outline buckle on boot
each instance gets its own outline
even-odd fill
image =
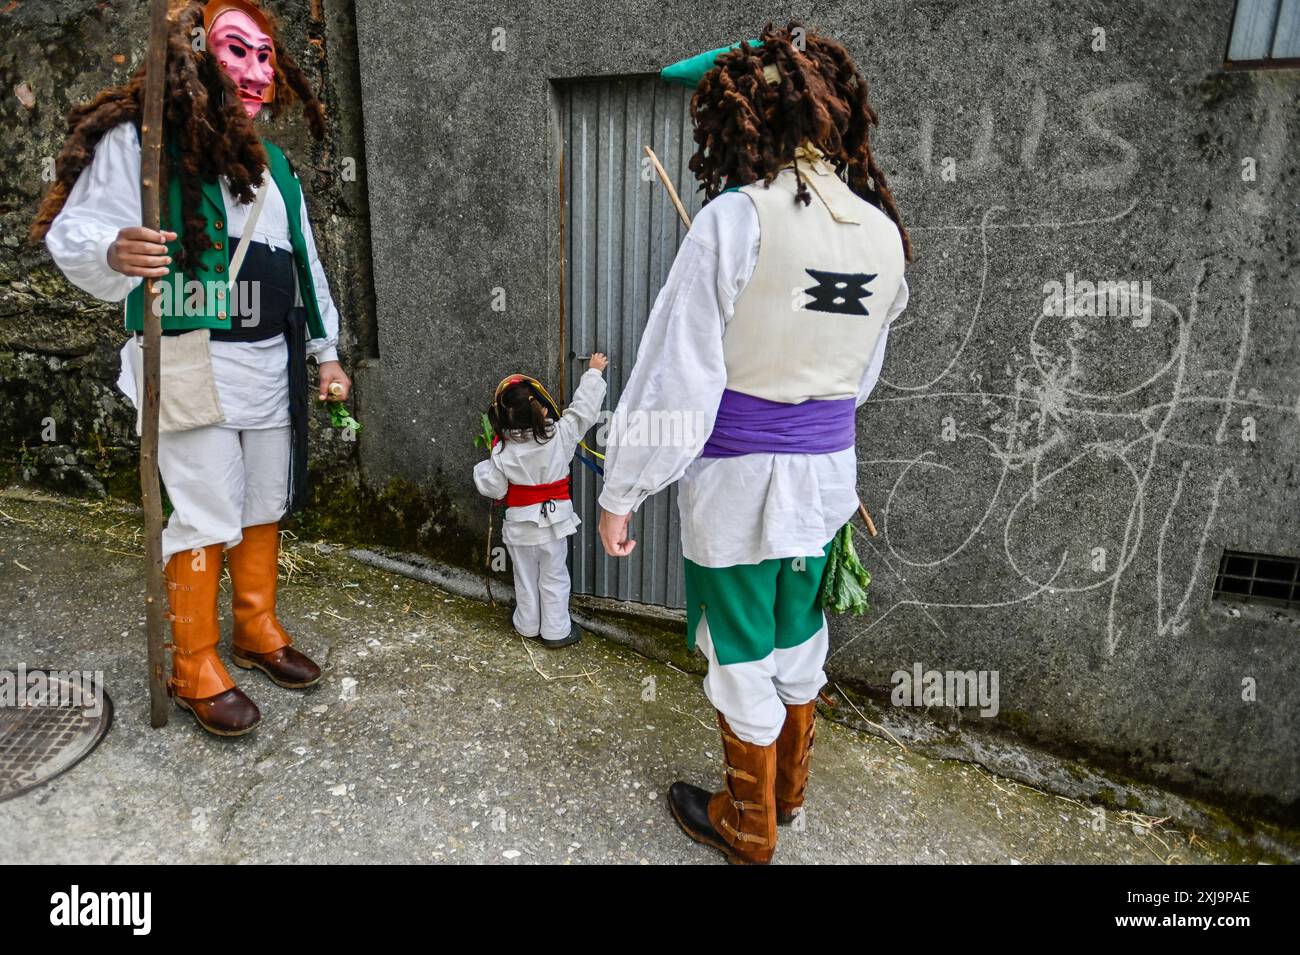
[[[732,777],[746,782],[757,783],[758,781],[756,777],[746,772],[735,768],[728,764],[724,764],[724,770],[725,774]]]
[[[738,841],[754,844],[764,848],[769,844],[765,837],[739,831],[724,818],[719,821],[720,827],[726,831],[732,838],[732,844]]]

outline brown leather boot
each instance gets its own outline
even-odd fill
[[[684,782],[673,783],[667,796],[675,819],[689,836],[699,842],[720,849],[732,864],[768,864],[772,858],[776,842],[775,787],[776,767],[776,743],[764,746],[743,742],[734,735],[723,715],[718,713],[725,758],[726,783],[723,790],[713,794]]]
[[[307,688],[320,680],[321,670],[310,658],[292,647],[292,641],[275,616],[279,536],[277,522],[243,528],[241,543],[227,552],[233,592],[232,605],[234,621],[232,657],[234,663],[243,669],[259,668],[279,686],[292,689]]]
[[[216,543],[197,551],[184,551],[170,557],[165,569],[171,613],[173,675],[169,684],[169,692],[178,705],[192,712],[200,726],[212,733],[223,736],[240,736],[252,730],[262,718],[259,709],[234,683],[216,652],[220,637],[217,613],[217,596],[221,573],[222,545]]]
[[[807,703],[798,705],[785,704],[786,718],[776,744],[776,772],[775,793],[778,825],[787,825],[792,823],[798,810],[803,806],[815,733],[816,699]]]

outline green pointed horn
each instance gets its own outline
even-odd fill
[[[697,88],[704,75],[714,68],[717,59],[723,55],[740,47],[741,43],[737,42],[730,45],[686,58],[663,68],[660,73],[661,78],[667,82],[678,84],[691,88]],[[762,40],[748,40],[749,46],[762,46]]]

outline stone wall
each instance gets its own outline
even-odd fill
[[[107,86],[124,81],[143,56],[148,5],[124,0],[17,0],[0,8],[0,122],[8,155],[0,174],[0,422],[0,466],[19,477],[75,493],[137,495],[134,411],[115,388],[123,333],[120,306],[94,300],[65,281],[43,249],[26,240],[29,223],[64,135],[66,112]],[[354,365],[374,353],[374,319],[364,154],[362,140],[352,0],[312,1],[278,6],[288,47],[316,85],[329,113],[329,133],[323,144],[314,142],[296,114],[267,125],[265,135],[284,146],[304,182],[315,235],[344,321],[342,348],[345,362]],[[312,462],[321,477],[349,474],[356,445],[340,441],[317,415]]]

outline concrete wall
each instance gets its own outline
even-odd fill
[[[871,81],[882,125],[876,142],[916,244],[911,307],[892,337],[881,386],[859,417],[860,490],[882,533],[860,548],[874,575],[872,615],[835,623],[831,666],[839,678],[887,689],[894,669],[998,670],[1002,725],[1142,776],[1295,819],[1300,783],[1299,623],[1292,613],[1211,604],[1209,594],[1222,547],[1296,556],[1300,549],[1296,462],[1300,439],[1300,338],[1296,316],[1297,72],[1222,73],[1232,4],[1202,0],[1161,4],[895,1],[794,6],[789,12],[848,43]],[[524,367],[555,381],[561,373],[557,261],[559,213],[551,84],[555,79],[652,71],[675,58],[755,33],[769,13],[746,3],[441,3],[438,15],[414,14],[407,0],[356,0],[375,263],[379,359],[361,379],[370,426],[362,439],[362,463],[370,482],[411,481],[443,497],[447,540],[478,533],[486,511],[469,484],[474,420],[498,377]],[[1044,285],[1075,279],[1150,281],[1151,317],[1043,317]],[[1256,681],[1257,702],[1242,701],[1246,680]],[[494,289],[505,290],[506,310],[492,310]],[[1105,29],[1105,50],[1094,50],[1094,27]],[[1247,156],[1258,177],[1242,181]]]
[[[1297,72],[1222,73],[1231,3],[1124,4],[892,2],[806,6],[770,12],[739,3],[440,3],[436,16],[395,0],[276,2],[291,48],[322,90],[332,117],[328,142],[315,146],[294,117],[270,131],[304,175],[319,242],[345,317],[345,356],[357,376],[361,478],[311,511],[324,527],[359,538],[397,539],[466,563],[481,545],[486,509],[469,484],[474,421],[493,382],[520,367],[560,380],[558,156],[552,83],[559,79],[651,72],[669,60],[757,32],[765,18],[790,13],[846,41],[872,81],[882,125],[876,141],[916,244],[911,308],[894,332],[881,386],[860,416],[861,493],[882,533],[858,546],[874,575],[871,616],[834,623],[833,676],[887,691],[894,669],[998,670],[1003,727],[1229,804],[1297,818],[1300,626],[1294,614],[1209,601],[1220,550],[1300,553],[1295,462],[1300,455],[1300,340],[1296,316]],[[125,77],[143,51],[144,7],[128,0],[21,0],[0,6],[0,126],[8,151],[0,189],[0,444],[21,475],[76,491],[133,491],[131,416],[114,387],[120,312],[76,293],[23,238],[70,105]],[[1152,318],[1042,317],[1045,282],[1076,278],[1151,282]],[[345,471],[351,450],[318,435],[316,465]],[[1257,702],[1242,701],[1246,679],[1256,681]],[[22,83],[36,96],[30,109],[14,91]],[[1106,50],[1093,50],[1095,27],[1106,30]]]

